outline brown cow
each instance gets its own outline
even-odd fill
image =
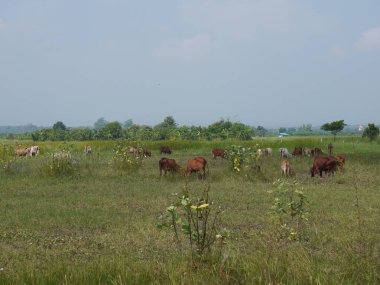
[[[212,155],[213,159],[217,159],[215,158],[217,157],[225,158],[225,151],[224,149],[214,148],[212,151]]]
[[[294,156],[301,156],[302,154],[302,147],[295,147],[295,148],[292,154]]]
[[[172,152],[172,151],[169,147],[165,146],[161,146],[160,149],[160,154],[164,154],[163,153],[167,154],[171,154]]]
[[[284,160],[281,162],[281,166],[282,176],[286,176],[284,177],[290,176],[290,165],[289,160]]]
[[[163,157],[163,158],[160,159],[159,164],[160,176],[162,176],[162,171],[164,171],[165,176],[167,172],[178,172],[180,168],[180,167],[176,162],[174,159],[171,159]]]
[[[331,156],[322,156],[324,157],[319,157],[315,158],[312,166],[310,170],[311,174],[311,178],[315,176],[318,172],[321,178],[324,171],[326,174],[333,173],[337,170],[339,163],[335,157]]]
[[[18,156],[26,156],[30,150],[30,148],[26,148],[26,147],[24,148],[17,148],[14,152],[15,155]]]
[[[184,176],[187,176],[192,173],[197,172],[199,173],[201,178],[204,179],[205,179],[206,172],[206,168],[207,162],[205,158],[201,157],[196,157],[196,158],[188,160],[187,165],[187,167],[184,173]]]

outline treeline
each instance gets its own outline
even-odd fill
[[[47,128],[35,131],[30,134],[31,138],[35,141],[60,141],[71,140],[75,141],[94,140],[113,140],[122,139],[135,141],[140,140],[194,140],[233,139],[248,140],[257,135],[264,136],[266,131],[263,127],[254,128],[239,122],[232,122],[228,120],[221,120],[206,127],[198,126],[178,126],[173,117],[170,116],[165,118],[163,122],[153,127],[144,125],[133,124],[132,120],[127,121],[122,125],[119,121],[107,122],[102,118],[95,123],[93,128],[68,128],[61,122],[55,123],[52,128]]]
[[[155,126],[136,124],[130,119],[122,123],[117,121],[109,122],[102,118],[98,119],[92,127],[84,127],[70,128],[65,126],[63,122],[57,122],[50,128],[41,128],[30,124],[22,127],[9,127],[0,136],[9,139],[13,139],[43,141],[75,141],[98,140],[113,140],[117,139],[132,140],[201,140],[220,140],[231,139],[248,140],[254,137],[277,136],[281,134],[293,136],[313,136],[330,135],[330,132],[320,129],[312,128],[312,124],[305,124],[298,128],[291,128],[267,129],[262,126],[253,127],[239,122],[233,122],[222,119],[205,127],[203,126],[178,126],[173,117],[168,116],[162,122]],[[358,127],[350,126],[344,128],[345,124],[339,131],[339,135],[349,136],[356,135],[360,136],[364,133],[356,128]],[[8,132],[11,130],[15,131],[12,133]]]

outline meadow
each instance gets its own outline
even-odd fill
[[[370,143],[356,137],[338,137],[334,145],[334,154],[346,154],[345,170],[328,177],[310,177],[311,157],[290,158],[290,162],[297,174],[295,178],[282,178],[281,182],[291,190],[302,191],[308,202],[300,208],[309,214],[302,227],[303,237],[295,239],[280,234],[284,230],[273,210],[278,206],[276,181],[281,178],[279,148],[286,147],[291,151],[296,146],[321,147],[325,152],[330,138],[260,138],[249,141],[176,141],[138,142],[152,151],[152,156],[143,160],[137,168],[119,169],[110,164],[116,141],[62,142],[38,142],[41,149],[40,156],[10,159],[9,152],[19,146],[29,146],[36,143],[25,141],[1,141],[0,160],[2,168],[0,172],[0,284],[380,284],[380,145],[378,141]],[[222,243],[216,244],[200,258],[193,260],[186,238],[180,245],[174,241],[173,229],[156,227],[173,199],[172,194],[188,189],[191,197],[198,197],[205,188],[209,187],[210,207],[221,210],[217,229],[226,233]],[[211,159],[212,147],[225,147],[233,144],[248,147],[257,145],[273,148],[273,156],[260,158],[260,170],[248,168],[236,173],[231,168],[231,162],[224,159]],[[63,149],[70,151],[75,162],[69,175],[55,175],[49,173],[51,154]],[[187,178],[182,176],[187,160],[196,156],[204,156],[209,163],[206,178],[203,182],[194,174]],[[180,174],[159,175],[158,160],[164,156],[175,158],[182,168]],[[162,144],[173,148],[172,155],[160,155],[159,148]],[[91,144],[93,151],[91,155],[84,155],[83,147]],[[278,213],[290,221],[288,213]],[[134,142],[121,142],[131,146]]]

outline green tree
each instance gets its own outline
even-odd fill
[[[167,116],[164,120],[164,121],[157,125],[156,128],[176,128],[177,126],[177,124],[172,116]]]
[[[102,129],[106,126],[108,122],[103,118],[105,117],[102,117],[98,119],[94,124],[94,129],[96,130],[100,130]]]
[[[120,123],[116,121],[114,121],[105,125],[103,129],[101,131],[105,134],[108,139],[118,139],[122,137],[122,127]]]
[[[53,130],[58,131],[65,131],[66,129],[66,127],[63,122],[59,121],[57,121],[53,126]]]
[[[369,122],[368,127],[365,128],[362,136],[365,137],[366,137],[371,141],[375,140],[378,136],[380,131],[379,132],[379,128],[372,123],[370,123]]]
[[[133,125],[133,120],[131,119],[129,119],[125,121],[123,125],[124,128],[127,129],[131,126]]]
[[[326,123],[323,125],[321,127],[322,130],[328,131],[332,133],[334,137],[334,141],[335,141],[336,135],[343,130],[346,125],[344,122],[344,120],[340,120],[338,121],[334,121],[330,123]]]
[[[256,129],[255,133],[257,133],[255,134],[261,137],[264,137],[268,131],[262,126],[258,126]]]

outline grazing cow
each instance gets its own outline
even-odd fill
[[[316,148],[312,149],[311,153],[314,157],[318,157],[323,155],[324,154],[322,150],[321,149],[321,148],[314,147]]]
[[[178,172],[180,168],[180,167],[176,162],[174,159],[170,159],[164,157],[160,159],[159,164],[160,176],[162,176],[162,172],[163,170],[165,176],[168,171],[171,172]]]
[[[292,155],[288,150],[287,148],[280,148],[280,157],[283,158],[291,158],[292,156]]]
[[[310,157],[312,154],[312,149],[307,147],[305,147],[304,146],[303,151],[304,156],[306,156]]]
[[[167,154],[171,154],[172,152],[172,151],[169,147],[165,146],[161,146],[160,149],[160,154],[164,154],[163,153]]]
[[[310,170],[311,174],[311,177],[314,177],[316,173],[317,175],[319,172],[320,177],[322,177],[322,173],[325,172],[326,174],[333,173],[336,171],[339,164],[336,158],[332,156],[322,156],[324,157],[319,157],[315,158],[312,166]]]
[[[29,149],[28,147],[27,155],[25,155],[29,157],[36,156],[38,155],[40,150],[39,146],[35,146],[37,145],[33,146],[32,145]]]
[[[272,156],[272,148],[265,148],[264,151],[264,155],[267,156]]]
[[[295,148],[292,154],[294,156],[301,156],[302,154],[302,147],[295,147]]]
[[[187,165],[187,167],[184,173],[184,176],[188,176],[190,174],[195,172],[199,173],[201,178],[204,179],[205,179],[206,172],[206,168],[207,162],[205,158],[201,157],[196,157],[196,158],[188,160]]]
[[[92,153],[92,149],[91,146],[85,146],[84,151],[84,152],[86,155],[90,155]]]
[[[333,147],[332,143],[329,143],[328,146],[329,155],[331,156],[333,153]]]
[[[15,155],[18,156],[26,156],[28,154],[29,148],[25,148],[27,147],[23,148],[17,148],[14,152]]]
[[[281,162],[281,166],[282,176],[286,176],[284,177],[290,176],[290,164],[288,160],[284,160]]]
[[[213,159],[217,159],[215,158],[217,157],[225,158],[225,151],[224,149],[214,148],[212,151],[212,155]]]
[[[145,158],[150,157],[151,157],[151,151],[147,150],[149,149],[143,148],[142,149],[142,153]]]

